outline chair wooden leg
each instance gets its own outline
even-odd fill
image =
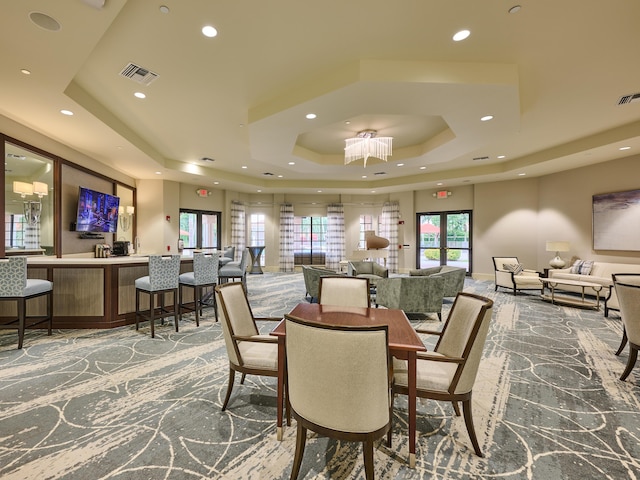
[[[22,349],[23,345],[24,335],[25,329],[26,305],[26,301],[24,297],[19,299],[17,303],[18,325],[18,349]]]
[[[244,373],[242,373],[241,380],[240,384],[241,383],[243,386],[246,376],[246,374]]]
[[[195,312],[196,326],[200,326],[199,325],[200,316],[202,311],[201,305],[202,291],[202,287],[195,286],[194,289],[194,302]]]
[[[139,325],[140,305],[140,290],[136,289],[135,307],[136,311],[135,315],[136,331],[140,330],[139,329]]]
[[[296,441],[296,447],[291,475],[290,480],[296,480],[299,474],[300,469],[306,443],[307,430],[301,423],[299,419],[298,421]]]
[[[457,401],[453,401],[452,403],[456,416],[460,416],[461,414],[458,403]]]
[[[154,315],[155,308],[154,303],[155,295],[153,292],[149,292],[150,319],[151,338],[155,338],[154,325],[155,320]]]
[[[481,450],[477,439],[473,422],[472,413],[471,396],[467,399],[462,401],[464,417],[467,430],[476,454],[477,456],[482,458],[483,454]]]
[[[628,339],[626,332],[626,328],[623,327],[623,334],[622,339],[620,345],[618,349],[615,353],[616,356],[619,356],[622,352],[627,343]]]
[[[174,289],[173,292],[173,309],[174,317],[175,331],[178,332],[179,330],[179,323],[181,319],[180,309],[178,303],[178,289]]]
[[[230,398],[234,383],[235,375],[235,371],[231,368],[230,367],[229,376],[227,390],[224,402],[223,401],[222,411],[225,411],[227,407]]]
[[[53,303],[53,294],[54,293],[50,292],[47,295],[47,308],[46,312],[48,320],[48,336],[52,335]]]
[[[373,440],[369,439],[363,442],[363,450],[365,470],[365,476],[366,480],[374,480],[374,457]]]
[[[637,360],[638,346],[630,343],[629,355],[627,365],[625,369],[620,378],[620,380],[625,381],[628,376],[633,369]]]

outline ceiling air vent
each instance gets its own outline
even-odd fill
[[[375,172],[374,174],[375,176],[379,176],[386,175],[386,172]]]
[[[640,101],[640,93],[633,93],[635,94],[631,94],[623,96],[618,100],[618,105],[622,105],[636,102]]]
[[[473,161],[488,160],[490,158],[487,156],[482,156],[480,157],[475,157],[474,156]]]
[[[264,172],[263,175],[266,176],[273,176],[274,174],[270,172]]]
[[[121,76],[131,79],[140,84],[146,85],[147,86],[151,84],[154,80],[158,78],[158,74],[157,74],[135,64],[129,63],[120,73]]]

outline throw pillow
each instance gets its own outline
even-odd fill
[[[524,268],[522,264],[503,264],[503,269],[509,272],[513,272],[515,276],[522,272]]]
[[[576,260],[571,268],[571,273],[576,274],[585,275],[589,275],[593,267],[594,261]]]

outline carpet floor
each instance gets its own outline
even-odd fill
[[[236,381],[228,411],[220,411],[228,380],[228,363],[220,326],[209,312],[196,328],[193,316],[185,315],[178,334],[171,323],[156,328],[156,338],[151,340],[147,323],[136,333],[134,325],[110,330],[57,330],[49,338],[44,331],[27,331],[24,350],[16,350],[16,334],[8,331],[0,335],[0,479],[29,479],[289,479],[295,446],[295,424],[285,430],[283,442],[275,440],[276,379],[248,376],[243,386]],[[466,279],[465,290],[492,298],[495,302],[492,323],[474,390],[473,410],[475,427],[486,458],[475,457],[462,417],[455,417],[451,404],[432,401],[418,401],[417,467],[409,468],[406,462],[408,451],[406,398],[396,398],[392,448],[379,441],[375,451],[376,479],[640,479],[640,365],[624,383],[618,379],[627,361],[627,352],[615,357],[622,333],[621,319],[614,313],[604,319],[602,312],[552,305],[531,294],[495,293],[493,283]],[[364,479],[361,445],[322,438],[310,433],[299,479]],[[280,316],[305,299],[302,274],[268,274],[248,276],[249,299],[256,316]],[[427,318],[423,322],[437,328],[437,318]],[[276,325],[267,321],[261,328],[265,333]],[[434,346],[434,339],[424,337],[426,347]],[[445,303],[444,319],[452,304]]]

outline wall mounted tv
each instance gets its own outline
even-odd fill
[[[118,210],[119,204],[119,197],[97,191],[83,187],[79,187],[79,195],[75,230],[82,232],[90,232],[113,233],[117,231]]]

